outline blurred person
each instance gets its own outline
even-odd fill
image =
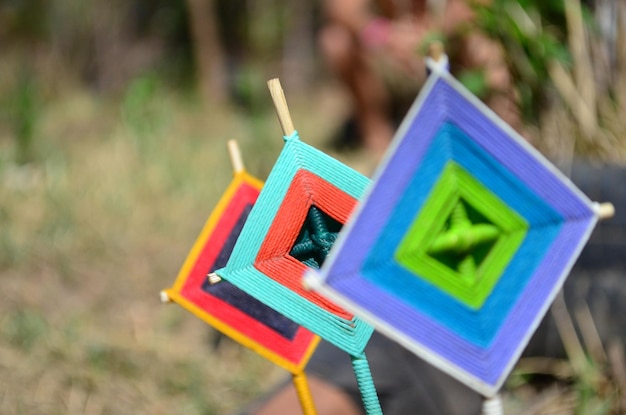
[[[478,31],[472,24],[474,13],[467,0],[324,0],[324,9],[327,22],[320,32],[319,43],[321,51],[329,67],[346,88],[352,98],[359,143],[377,157],[383,153],[394,133],[397,121],[403,117],[426,79],[426,73],[423,55],[429,41],[436,39],[443,41],[450,60],[452,74],[459,73],[465,70],[482,70],[487,91],[486,95],[481,97],[496,113],[518,130],[520,121],[510,75],[501,45]]]

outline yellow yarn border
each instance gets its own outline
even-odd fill
[[[228,325],[210,315],[194,304],[190,302],[176,291],[172,289],[164,290],[169,298],[205,322],[240,344],[257,353],[271,362],[286,370],[294,375],[303,373],[305,367],[320,341],[319,336],[315,335],[311,341],[306,351],[303,355],[298,364],[292,362],[279,355]]]

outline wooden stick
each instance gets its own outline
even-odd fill
[[[432,41],[428,47],[428,56],[430,56],[435,62],[439,62],[444,53],[444,47],[442,42],[440,41]]]
[[[445,49],[443,43],[438,40],[431,42],[428,46],[427,54],[425,58],[427,73],[430,74],[430,71],[436,68],[442,69],[446,72],[449,72],[449,63],[447,55],[445,53]]]
[[[227,142],[230,157],[232,166],[235,174],[242,172],[245,170],[239,147],[236,140],[232,139]]]
[[[295,130],[289,111],[283,90],[281,86],[279,78],[269,79],[267,83],[270,92],[284,136],[290,136]]]
[[[615,213],[615,209],[613,204],[609,202],[605,202],[603,203],[598,203],[597,206],[597,212],[599,219],[608,219],[613,217]]]
[[[222,278],[218,275],[217,274],[212,272],[207,275],[207,279],[208,279],[210,285],[213,285],[218,283],[222,281]]]
[[[172,301],[169,296],[165,290],[162,290],[160,293],[160,301],[163,303],[167,303],[172,302]]]
[[[235,139],[232,139],[227,142],[227,144],[233,170],[235,174],[245,171],[245,169],[241,155],[239,147]],[[214,273],[209,273],[207,276],[210,285],[216,284],[222,281],[222,278],[218,275]]]

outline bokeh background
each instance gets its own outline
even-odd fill
[[[325,20],[319,2],[278,0],[55,0],[1,0],[0,7],[0,414],[227,414],[251,402],[286,375],[280,369],[217,334],[178,306],[159,304],[159,291],[171,285],[202,225],[233,175],[226,151],[226,140],[238,139],[248,172],[264,180],[282,147],[281,133],[266,86],[267,79],[280,76],[296,127],[304,139],[365,173],[371,173],[372,163],[361,149],[336,149],[336,137],[351,113],[349,99],[320,59],[316,37]],[[626,163],[626,4],[620,0],[495,0],[477,7],[477,26],[503,43],[518,89],[527,132],[534,145],[568,173],[580,158],[597,165]],[[582,364],[571,366],[571,359],[550,360],[543,366],[523,365],[512,378],[507,403],[512,413],[550,413],[616,414],[626,410],[623,394],[626,376],[619,363],[619,353],[585,351]],[[479,92],[485,85],[480,73],[466,73],[460,78],[468,87]],[[528,386],[531,373],[550,379],[540,388]]]

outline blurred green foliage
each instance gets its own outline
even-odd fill
[[[9,95],[10,118],[14,132],[14,136],[16,141],[16,148],[15,161],[19,164],[25,164],[35,159],[35,145],[36,131],[40,110],[41,103],[40,92],[37,82],[33,77],[23,73],[16,84],[14,89]]]
[[[40,38],[46,35],[47,29],[47,19],[50,2],[43,0],[10,0],[2,2],[0,6],[0,35],[14,39],[22,39],[31,40]]]
[[[138,69],[127,73],[117,68],[124,62],[133,62],[135,53],[117,56],[111,53],[122,44],[127,48],[136,42],[145,42],[146,47],[158,47],[161,51],[160,58],[148,63],[150,72],[169,82],[175,81],[182,85],[189,84],[193,73],[192,45],[186,3],[163,0],[143,0],[100,2],[92,3],[79,0],[61,0],[53,2],[38,0],[12,0],[0,5],[0,33],[16,44],[47,44],[75,72],[78,78],[98,88],[110,88],[111,72],[120,71],[125,85],[142,75],[142,66],[137,62]],[[475,24],[489,36],[499,40],[503,44],[520,96],[523,116],[528,119],[536,118],[540,108],[545,106],[550,83],[548,65],[555,60],[569,67],[571,59],[567,46],[567,35],[563,0],[493,0],[489,2],[475,2],[477,17]],[[293,20],[294,9],[285,0],[249,2],[242,0],[217,0],[213,2],[218,23],[218,35],[226,56],[227,73],[230,92],[236,102],[255,112],[258,105],[259,90],[265,92],[263,68],[273,67],[279,61]],[[484,78],[477,72],[458,74],[463,83],[480,96],[485,92]],[[318,4],[305,9],[313,14],[314,24],[313,30],[321,24]],[[29,129],[29,114],[23,114],[23,128]],[[26,143],[29,132],[25,130],[24,139]]]
[[[140,154],[144,155],[154,148],[154,143],[149,142],[161,137],[167,121],[167,110],[163,104],[163,100],[159,98],[161,83],[160,79],[152,74],[138,77],[130,82],[123,95],[120,106],[122,120],[132,133],[132,137],[138,148]]]
[[[485,76],[484,71],[479,69],[474,70],[465,70],[458,74],[457,78],[463,85],[475,95],[480,97],[485,96],[488,92],[488,87]]]
[[[5,315],[0,326],[0,333],[9,343],[26,352],[30,351],[35,345],[43,340],[49,331],[49,326],[47,322],[40,312],[32,309],[22,309],[9,313]]]
[[[548,69],[550,62],[557,61],[568,67],[571,63],[571,58],[567,45],[567,35],[563,0],[492,0],[487,6],[483,2],[473,3],[477,14],[476,25],[489,36],[500,41],[504,48],[519,93],[522,113],[526,119],[536,120],[539,115],[540,109],[545,107],[547,97],[546,90],[551,82]]]

